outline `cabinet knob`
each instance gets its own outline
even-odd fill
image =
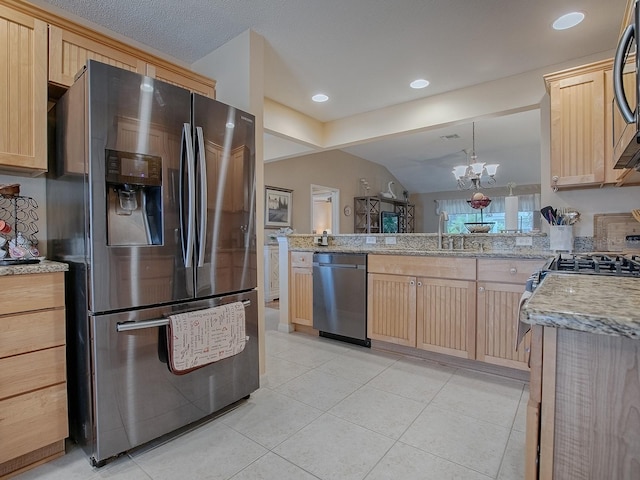
[[[417,281],[417,286],[422,286],[422,282],[420,280],[418,283]]]
[[[517,268],[513,267],[510,269],[510,273],[512,274],[516,274],[517,272]]]
[[[480,292],[484,292],[485,288],[486,287],[479,287],[478,290]]]
[[[413,280],[412,279],[409,283],[411,286],[415,285],[415,281]]]

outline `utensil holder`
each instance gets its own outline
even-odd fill
[[[554,251],[560,251],[573,252],[573,226],[569,225],[552,225],[550,228],[550,249]]]

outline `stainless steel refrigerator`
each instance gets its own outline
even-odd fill
[[[222,103],[157,80],[90,60],[83,72],[55,106],[56,153],[47,177],[48,257],[70,264],[66,287],[70,434],[83,446],[94,465],[101,465],[109,458],[202,419],[251,394],[259,385],[256,277],[254,116]],[[247,344],[241,353],[182,375],[172,374],[167,365],[167,316],[239,301],[245,304]]]

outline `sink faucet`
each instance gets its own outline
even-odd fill
[[[438,249],[442,249],[442,247],[443,225],[445,221],[448,221],[448,215],[446,211],[441,211],[439,216],[438,223]]]

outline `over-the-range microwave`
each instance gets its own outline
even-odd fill
[[[613,123],[613,152],[616,169],[634,168],[640,172],[640,110],[638,102],[640,89],[639,58],[637,51],[638,32],[640,32],[640,12],[636,0],[627,25],[624,30],[616,49],[613,70],[614,96],[615,100],[611,106]]]

